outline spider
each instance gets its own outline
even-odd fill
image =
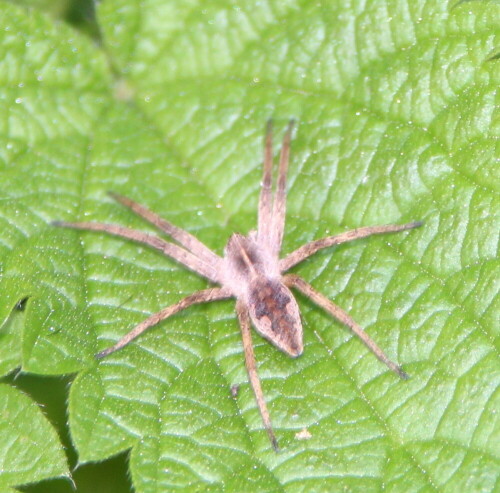
[[[283,139],[280,156],[276,189],[273,194],[272,179],[273,156],[272,145],[272,124],[269,120],[265,138],[263,172],[258,209],[258,228],[245,236],[236,232],[229,238],[222,257],[213,252],[193,235],[162,218],[147,208],[126,197],[110,192],[112,198],[122,204],[172,238],[176,243],[166,241],[156,236],[117,225],[91,222],[53,222],[56,226],[84,230],[99,231],[134,241],[154,248],[220,287],[211,287],[194,293],[152,315],[135,327],[115,344],[94,355],[98,360],[122,348],[151,327],[192,305],[231,298],[236,298],[236,311],[241,330],[247,372],[266,432],[275,451],[279,449],[257,371],[251,335],[251,323],[258,333],[292,358],[300,356],[303,351],[303,332],[299,308],[290,288],[296,289],[340,322],[349,327],[378,358],[403,379],[409,378],[402,368],[390,360],[382,350],[347,313],[315,289],[298,275],[284,273],[288,270],[324,248],[377,234],[400,232],[421,226],[421,221],[398,225],[387,225],[363,227],[307,243],[280,259],[280,253],[284,232],[286,205],[286,181],[293,121],[289,123]]]

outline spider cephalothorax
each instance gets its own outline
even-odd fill
[[[221,286],[199,291],[152,315],[134,328],[114,345],[98,353],[96,357],[100,359],[123,347],[153,325],[194,304],[236,297],[236,309],[241,329],[247,370],[265,428],[274,448],[278,451],[278,446],[256,368],[250,328],[252,322],[257,332],[291,357],[297,357],[303,352],[302,329],[299,308],[290,288],[296,289],[341,322],[351,328],[377,357],[402,378],[407,378],[407,374],[391,360],[349,315],[297,275],[285,274],[289,269],[324,248],[376,234],[398,232],[418,227],[422,222],[414,222],[401,225],[391,225],[364,227],[307,243],[283,258],[279,258],[284,230],[286,206],[286,182],[292,126],[291,122],[285,135],[280,156],[276,190],[273,196],[272,183],[272,126],[268,124],[265,144],[263,176],[258,211],[258,228],[246,236],[236,233],[231,236],[226,246],[223,257],[218,256],[191,234],[163,219],[150,210],[126,197],[110,192],[113,198],[153,224],[173,239],[177,243],[171,243],[152,235],[116,225],[87,222],[54,222],[58,226],[86,230],[101,231],[145,244],[162,252],[213,283]]]

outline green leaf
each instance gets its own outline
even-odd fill
[[[0,384],[0,437],[1,441],[0,454],[0,462],[2,466],[0,470],[0,491],[10,491],[8,487],[42,480],[42,479],[60,476],[70,479],[70,475],[62,446],[54,429],[38,407],[30,398],[11,386]]]
[[[43,374],[79,372],[70,389],[69,426],[81,462],[102,460],[131,447],[130,471],[137,491],[163,491],[176,487],[236,491],[380,491],[494,491],[499,469],[498,386],[498,182],[494,179],[498,154],[498,5],[490,1],[447,5],[442,2],[246,2],[126,2],[109,0],[99,5],[98,16],[105,46],[101,49],[80,34],[40,14],[5,5],[0,34],[0,99],[4,116],[0,131],[0,293],[0,359],[4,373],[19,365],[26,371]],[[298,122],[292,147],[285,253],[313,239],[364,225],[425,220],[423,228],[402,234],[367,239],[318,254],[294,270],[352,315],[379,345],[413,377],[400,382],[349,332],[299,295],[305,331],[305,355],[293,361],[254,335],[260,376],[282,452],[275,455],[265,434],[247,379],[233,301],[193,307],[147,332],[124,349],[97,363],[92,355],[112,344],[148,315],[207,285],[201,278],[147,248],[101,234],[56,229],[52,220],[87,220],[122,224],[146,231],[154,231],[106,195],[108,189],[127,195],[191,232],[220,254],[232,231],[246,232],[255,227],[264,125],[273,116],[278,139],[291,116]],[[15,305],[27,299],[22,321],[13,322]],[[240,387],[237,398],[229,397],[232,386]]]

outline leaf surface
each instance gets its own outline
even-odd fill
[[[160,491],[175,487],[241,491],[247,479],[253,491],[439,491],[493,491],[499,475],[498,387],[498,183],[494,168],[498,156],[498,7],[495,3],[391,2],[251,2],[244,4],[151,1],[143,2],[105,1],[97,9],[105,46],[101,49],[74,31],[38,14],[7,5],[2,19],[0,68],[3,114],[0,172],[0,318],[10,342],[0,348],[5,373],[18,365],[33,373],[58,374],[79,371],[69,394],[70,431],[82,462],[102,460],[131,447],[131,474],[137,491]],[[299,122],[292,146],[285,253],[313,239],[364,225],[425,220],[424,227],[408,233],[367,239],[318,254],[294,270],[351,314],[393,359],[399,361],[413,378],[400,382],[351,334],[299,295],[305,330],[305,353],[293,361],[254,335],[259,370],[282,452],[276,455],[271,449],[247,381],[233,301],[191,308],[145,333],[128,347],[97,363],[92,355],[110,345],[152,313],[207,285],[202,279],[145,247],[101,234],[55,229],[52,220],[86,220],[117,223],[152,232],[150,227],[108,197],[108,189],[127,195],[191,232],[220,254],[232,231],[246,232],[255,227],[264,127],[269,116],[276,120],[276,155],[286,122],[293,117]],[[13,308],[27,298],[23,323],[12,324]],[[229,396],[233,386],[240,388],[236,399]]]
[[[8,487],[37,481],[44,479],[57,476],[70,479],[70,475],[60,441],[54,429],[35,402],[18,390],[8,385],[0,384],[0,436],[1,440],[0,453],[0,487],[2,491],[15,491]]]

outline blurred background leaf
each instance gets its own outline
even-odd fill
[[[137,491],[201,490],[254,491],[380,491],[492,491],[498,479],[498,294],[498,181],[495,173],[498,156],[498,4],[489,1],[452,4],[432,2],[241,2],[107,1],[97,7],[68,4],[48,14],[44,3],[31,10],[3,3],[0,55],[0,99],[4,116],[0,132],[0,293],[0,367],[4,375],[21,366],[23,374],[39,375],[30,393],[38,401],[51,380],[39,376],[77,373],[69,395],[69,431],[79,459],[69,451],[70,464],[88,464],[118,455],[118,471],[129,448],[131,479]],[[111,344],[149,314],[206,285],[204,281],[152,251],[105,235],[53,229],[52,219],[116,222],[149,231],[146,225],[106,197],[107,189],[126,194],[194,233],[220,254],[231,231],[246,232],[255,226],[264,123],[273,116],[279,137],[291,116],[298,121],[291,164],[285,253],[308,240],[363,225],[424,219],[426,225],[418,231],[362,241],[318,255],[295,270],[352,314],[378,343],[413,376],[409,382],[399,382],[351,334],[301,298],[306,344],[304,356],[293,361],[254,336],[260,372],[282,451],[278,456],[271,450],[247,382],[239,333],[231,302],[195,307],[150,331],[127,348],[97,364],[92,355]],[[84,465],[74,473],[78,491],[98,491],[90,486],[125,492],[126,484],[111,485]],[[69,488],[70,484],[43,481],[40,491]],[[65,443],[70,441],[59,420],[47,413]],[[13,378],[5,380],[22,389],[27,377]],[[236,398],[229,396],[232,386],[240,387]]]

